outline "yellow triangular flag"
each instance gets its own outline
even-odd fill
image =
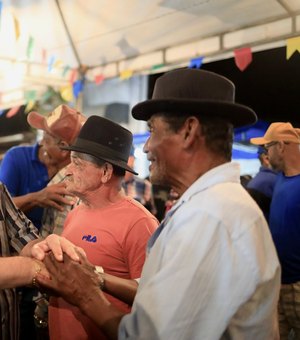
[[[68,102],[72,102],[74,98],[73,95],[73,89],[72,85],[66,85],[68,86],[61,87],[60,90],[61,97],[66,101]]]
[[[20,35],[20,27],[18,19],[14,16],[13,17],[15,32],[15,36],[17,41]]]
[[[121,72],[120,75],[120,79],[123,80],[131,78],[133,74],[133,71],[131,70],[125,70]]]
[[[25,108],[25,113],[29,113],[33,108],[35,104],[35,100],[29,100]]]
[[[62,60],[58,59],[54,62],[54,63],[53,67],[57,67],[57,68],[61,66],[63,64]]]
[[[293,54],[296,51],[300,52],[300,37],[294,37],[296,38],[291,38],[287,40],[286,58],[288,60]]]

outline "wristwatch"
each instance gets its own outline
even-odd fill
[[[102,291],[103,290],[105,285],[104,274],[104,270],[102,266],[95,266],[94,269],[94,271],[97,275],[99,279],[99,287]]]

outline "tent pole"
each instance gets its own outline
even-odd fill
[[[76,48],[73,40],[67,25],[61,8],[59,2],[59,0],[55,0],[58,9],[60,14],[61,19],[65,29],[67,35],[72,48],[74,54],[78,64],[78,68],[80,72],[82,65],[78,52]]]
[[[61,8],[59,2],[59,0],[55,0],[60,16],[70,43],[75,57],[77,61],[78,65],[78,70],[80,77],[80,78],[84,83],[85,74],[88,68],[86,66],[82,65],[78,52],[75,46],[74,42],[67,25]],[[82,111],[83,105],[83,92],[84,91],[80,92],[76,101],[76,108],[78,111]]]

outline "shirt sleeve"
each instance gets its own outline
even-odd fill
[[[0,180],[7,188],[11,195],[12,196],[17,196],[17,195],[19,191],[19,178],[21,178],[19,171],[19,169],[16,165],[14,160],[17,155],[15,154],[14,149],[12,149],[7,151],[3,158],[1,162],[0,171]]]
[[[125,254],[124,259],[126,259],[129,272],[132,279],[140,278],[142,270],[145,260],[147,243],[149,239],[156,229],[158,225],[158,221],[154,217],[148,216],[142,218],[138,220],[130,230],[125,240],[124,249]]]
[[[10,248],[9,253],[13,254],[15,253],[19,253],[25,245],[29,242],[38,238],[38,231],[30,220],[26,217],[24,213],[15,206],[5,186],[1,182],[0,185],[1,209],[0,222],[5,230],[8,237],[8,243]]]

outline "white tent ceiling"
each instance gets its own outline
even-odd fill
[[[186,64],[191,58],[202,56],[208,61],[233,56],[233,49],[248,46],[258,50],[285,44],[287,38],[300,35],[300,0],[4,0],[2,8],[0,38],[1,45],[0,60],[0,85],[2,93],[18,88],[22,89],[48,84],[57,86],[66,84],[70,79],[62,73],[66,66],[74,68],[85,65],[88,69],[86,74],[91,80],[98,72],[107,77],[115,77],[129,69],[135,72],[149,72],[154,66],[163,64],[167,68]],[[28,39],[33,38],[32,54],[28,57]],[[23,78],[14,77],[14,73],[23,70]],[[56,66],[49,71],[49,61],[50,57]],[[17,25],[20,32],[19,39],[15,39]],[[6,75],[9,68],[10,74]]]

